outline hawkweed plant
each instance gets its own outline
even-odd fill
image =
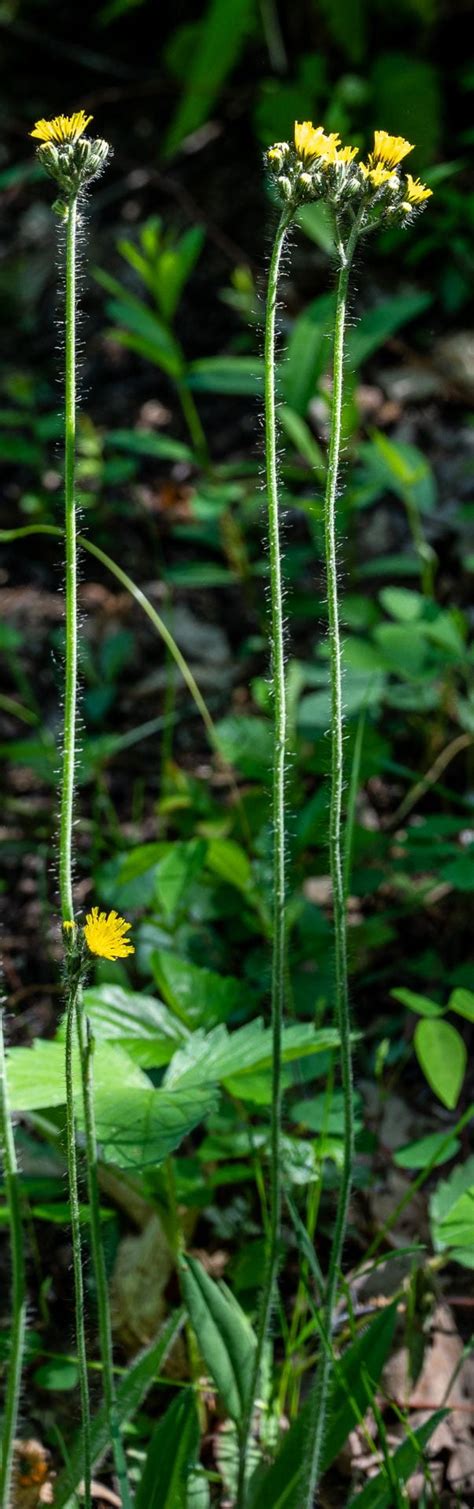
[[[243,1503],[248,1443],[277,1276],[281,1201],[280,1127],[281,1123],[281,1045],[285,983],[285,767],[287,738],[285,700],[283,623],[276,434],[275,373],[275,323],[281,255],[287,231],[302,204],[323,199],[333,212],[337,274],[330,431],[324,506],[324,538],[330,660],[331,726],[331,763],[329,809],[329,849],[333,904],[335,1017],[340,1036],[341,1072],[344,1103],[344,1151],[337,1211],[323,1299],[321,1329],[324,1343],[311,1400],[311,1420],[304,1474],[305,1509],[312,1509],[319,1483],[332,1364],[332,1325],[348,1212],[354,1148],[354,1109],[348,981],[343,815],[344,774],[342,657],[338,602],[336,505],[340,454],[346,313],[351,269],[359,239],[379,227],[410,223],[432,191],[400,168],[412,144],[381,129],[375,132],[373,148],[366,163],[357,163],[358,147],[340,144],[340,136],[308,121],[295,124],[293,142],[276,143],[267,153],[267,163],[281,207],[270,266],[267,300],[265,348],[265,432],[272,616],[274,713],[275,728],[273,782],[274,859],[272,1006],[273,1035],[273,1070],[270,1214],[266,1269],[260,1313],[255,1368],[242,1445],[238,1503]]]
[[[75,1293],[75,1317],[82,1418],[84,1503],[90,1509],[92,1461],[88,1367],[84,1315],[84,1295],[76,1139],[74,1045],[77,1034],[83,1100],[86,1164],[92,1253],[95,1274],[104,1395],[116,1470],[124,1509],[131,1509],[132,1502],[122,1441],[117,1419],[108,1294],[100,1227],[100,1211],[92,1079],[92,1053],[83,1012],[82,992],[90,954],[112,959],[134,952],[126,937],[129,925],[112,912],[108,917],[94,907],[81,928],[74,915],[73,882],[73,822],[76,752],[77,698],[77,535],[75,487],[76,402],[77,237],[85,189],[103,170],[111,151],[106,141],[84,135],[92,118],[82,111],[37,122],[31,134],[38,142],[38,160],[59,187],[59,197],[53,206],[63,228],[65,265],[64,296],[65,391],[64,400],[65,584],[65,654],[64,721],[59,833],[59,884],[64,943],[64,969],[66,1008],[66,1041],[65,1050],[67,1158]]]

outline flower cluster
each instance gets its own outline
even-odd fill
[[[401,137],[393,136],[383,130],[375,131],[373,148],[366,162],[357,162],[358,148],[350,145],[341,146],[339,133],[327,133],[322,126],[314,127],[310,121],[295,124],[293,141],[276,143],[265,156],[282,203],[291,213],[306,202],[324,198],[337,213],[349,207],[359,214],[361,230],[381,220],[398,220],[404,222],[430,197],[432,191],[409,174],[402,175],[399,167],[413,145]]]
[[[38,158],[49,175],[55,179],[67,200],[73,197],[102,171],[110,152],[109,144],[100,138],[92,139],[83,135],[92,117],[81,110],[68,117],[63,115],[58,116],[49,121],[44,119],[38,121],[30,135],[40,143],[37,149]]]

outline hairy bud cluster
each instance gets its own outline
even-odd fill
[[[104,140],[83,137],[74,142],[70,141],[57,142],[47,141],[38,146],[37,153],[40,162],[47,172],[57,183],[66,197],[71,198],[102,172],[110,153],[109,144]]]
[[[293,142],[278,142],[267,151],[266,160],[280,203],[292,213],[307,202],[324,199],[332,208],[338,221],[347,210],[357,217],[360,230],[373,228],[378,224],[407,224],[431,195],[431,191],[409,174],[401,173],[400,163],[413,146],[403,138],[391,136],[383,130],[375,131],[374,145],[366,163],[357,163],[358,147],[340,146],[340,136],[335,133],[326,133],[322,126],[314,127],[311,122],[296,123]]]

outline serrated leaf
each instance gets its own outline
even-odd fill
[[[146,994],[130,991],[120,986],[105,984],[84,990],[84,1009],[91,1022],[95,1037],[100,1041],[114,1042],[128,1053],[143,1068],[156,1068],[168,1063],[175,1050],[188,1037],[188,1029],[175,1016],[164,1003]]]
[[[104,1161],[114,1163],[120,1168],[137,1169],[156,1165],[165,1160],[189,1132],[216,1108],[216,1095],[212,1089],[180,1087],[171,1091],[151,1088],[138,1090],[123,1089],[118,1080],[117,1087],[104,1089],[95,1097],[96,1127],[99,1148]],[[79,1126],[83,1124],[82,1106],[78,1104],[77,1115]]]
[[[430,1020],[424,1019],[417,1024],[414,1036],[414,1045],[418,1060],[428,1082],[433,1091],[448,1109],[453,1109],[457,1103],[463,1082],[467,1059],[467,1052],[465,1044],[458,1031],[444,1020]]]
[[[238,1303],[224,1285],[218,1285],[205,1271],[197,1260],[187,1256],[182,1258],[181,1269],[183,1293],[199,1348],[210,1374],[214,1381],[230,1418],[239,1423],[243,1417],[252,1381],[256,1344],[256,1339],[250,1323]]]
[[[30,1048],[12,1048],[7,1054],[7,1073],[11,1108],[15,1111],[27,1111],[63,1105],[66,1099],[64,1042],[60,1041],[46,1041],[36,1040]],[[138,1065],[120,1047],[97,1043],[94,1055],[94,1083],[96,1099],[109,1088],[111,1079],[125,1090],[133,1089],[136,1094],[148,1086],[149,1081]],[[74,1090],[78,1097],[82,1098],[82,1085],[78,1050],[75,1044],[73,1051],[73,1072]]]
[[[209,1033],[197,1032],[189,1039],[183,1049],[176,1052],[166,1072],[164,1083],[169,1088],[176,1085],[191,1087],[202,1084],[224,1082],[228,1079],[233,1082],[249,1073],[270,1068],[272,1061],[272,1033],[270,1028],[265,1027],[262,1019],[257,1019],[230,1033],[222,1023]],[[334,1029],[315,1029],[311,1023],[289,1025],[282,1033],[282,1062],[286,1063],[297,1058],[338,1047],[340,1034]]]

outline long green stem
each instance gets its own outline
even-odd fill
[[[271,601],[272,645],[272,679],[274,702],[273,800],[272,1017],[272,1086],[269,1223],[267,1238],[265,1269],[257,1331],[257,1343],[252,1381],[241,1431],[237,1504],[242,1509],[244,1502],[249,1443],[264,1346],[267,1338],[277,1276],[281,1210],[281,1045],[285,990],[286,951],[285,890],[285,775],[287,734],[284,652],[284,629],[278,489],[275,378],[275,334],[279,268],[286,234],[292,215],[285,210],[279,221],[270,263],[267,297],[265,336],[265,437]]]
[[[63,923],[74,924],[72,881],[72,835],[75,771],[77,680],[77,557],[75,487],[76,403],[76,262],[77,196],[72,196],[69,202],[66,230],[65,300],[65,664],[63,758],[60,809],[59,862],[60,901]],[[83,1281],[73,1082],[73,1046],[77,985],[69,979],[67,988],[65,1065],[66,1083],[66,1134],[75,1298],[75,1316],[84,1452],[84,1501],[87,1509],[91,1506],[91,1467],[90,1406],[84,1316],[84,1288]]]
[[[65,568],[66,615],[63,762],[61,792],[59,862],[60,897],[63,921],[72,921],[74,917],[72,889],[72,835],[75,765],[76,708],[77,690],[77,580],[75,490],[76,392],[75,384],[76,340],[75,335],[76,313],[76,254],[77,198],[73,197],[69,203],[66,230],[65,307],[65,543],[66,547]]]
[[[87,1178],[91,1244],[96,1284],[100,1347],[103,1375],[104,1396],[113,1455],[123,1509],[133,1509],[133,1502],[128,1477],[126,1460],[117,1408],[108,1289],[101,1232],[97,1145],[93,1092],[93,1040],[84,1019],[80,988],[76,1000],[76,1014],[82,1078],[86,1150]]]
[[[67,992],[66,1015],[65,1066],[66,1082],[66,1131],[67,1159],[74,1279],[76,1344],[78,1360],[83,1442],[84,1509],[91,1509],[91,1477],[92,1473],[91,1450],[91,1426],[87,1360],[84,1320],[84,1292],[81,1245],[80,1212],[77,1171],[76,1133],[74,1109],[73,1050],[78,984],[71,984]]]
[[[341,1071],[344,1106],[344,1142],[343,1163],[325,1293],[322,1321],[323,1330],[330,1344],[338,1277],[346,1228],[352,1172],[354,1141],[354,1118],[347,961],[346,900],[341,827],[344,776],[343,745],[342,661],[338,605],[336,526],[336,503],[340,448],[343,386],[345,320],[349,275],[359,228],[356,220],[346,246],[339,249],[341,261],[337,287],[334,343],[331,427],[325,500],[325,546],[330,654],[331,712],[331,770],[329,842],[333,905],[336,1019],[340,1035]],[[306,1509],[313,1509],[319,1482],[321,1455],[325,1432],[328,1390],[332,1369],[331,1345],[322,1351],[312,1399],[312,1420],[306,1466]]]
[[[24,1245],[20,1190],[13,1131],[10,1117],[3,1031],[3,1012],[0,1008],[0,1147],[3,1161],[9,1220],[11,1248],[12,1290],[12,1318],[10,1350],[7,1371],[5,1403],[0,1451],[0,1504],[6,1509],[10,1507],[13,1452],[13,1447],[16,1431],[21,1383],[27,1310]]]

